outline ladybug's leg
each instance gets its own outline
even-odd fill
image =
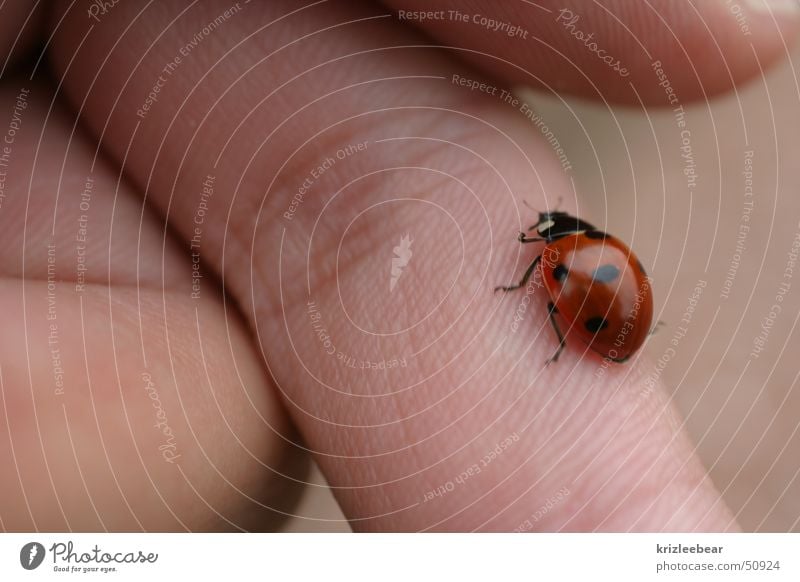
[[[554,316],[558,311],[553,302],[549,302],[548,305],[549,318],[559,340],[559,345],[554,355],[546,361],[546,366],[553,362],[557,361],[565,346],[565,339],[554,317]]]
[[[660,327],[665,325],[667,324],[663,321],[659,320],[653,327],[650,331],[648,335],[654,335]]]
[[[501,290],[506,292],[518,289],[526,285],[531,276],[541,259],[541,256],[538,256],[531,264],[528,268],[520,281],[517,285],[509,286],[501,286],[495,287],[494,291]]]
[[[545,239],[537,237],[526,237],[524,232],[520,232],[518,236],[518,240],[520,243],[524,243],[539,242],[546,240]]]

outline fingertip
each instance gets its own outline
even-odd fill
[[[671,97],[667,89],[667,83],[682,103],[707,99],[729,92],[766,73],[767,69],[786,58],[800,31],[800,5],[793,0],[718,0],[697,5],[687,9],[685,14],[670,16],[657,15],[667,34],[656,35],[659,39],[651,43],[650,58],[638,63],[637,67],[631,71],[633,91],[619,93],[620,100],[640,101],[646,104],[669,105]]]
[[[752,78],[786,56],[800,29],[800,5],[794,0],[720,0],[698,3],[673,0],[650,3],[633,3],[622,0],[610,0],[601,4],[591,0],[578,0],[566,6],[553,0],[543,0],[536,3],[495,3],[477,0],[467,6],[448,0],[436,6],[445,9],[443,19],[406,22],[424,29],[464,59],[468,60],[511,85],[531,85],[556,93],[570,93],[593,99],[624,103],[669,104],[654,64],[659,63],[668,76],[670,85],[682,103],[704,99],[728,91]],[[403,3],[386,0],[398,9],[412,7],[426,9],[427,4],[417,0]]]

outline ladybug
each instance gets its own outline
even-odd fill
[[[650,281],[640,261],[624,243],[590,224],[565,212],[539,212],[538,222],[527,230],[536,230],[538,237],[528,237],[522,232],[517,239],[522,243],[545,242],[542,253],[535,258],[517,285],[494,288],[510,291],[524,287],[537,268],[550,299],[548,305],[549,317],[559,341],[558,349],[546,363],[557,361],[565,345],[565,337],[556,319],[557,315],[567,326],[567,332],[581,339],[594,351],[614,362],[621,363],[629,359],[643,344],[652,329],[653,303]]]

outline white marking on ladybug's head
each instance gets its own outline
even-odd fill
[[[541,231],[546,230],[550,228],[556,224],[553,220],[548,220],[544,222],[542,222],[538,225],[537,226],[537,230],[541,232]]]

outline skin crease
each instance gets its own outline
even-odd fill
[[[512,234],[531,218],[520,214],[513,201],[523,197],[546,209],[563,193],[565,210],[575,212],[577,203],[549,147],[519,123],[519,116],[491,100],[471,95],[433,77],[476,73],[432,48],[380,51],[347,58],[295,79],[295,75],[334,57],[382,47],[425,42],[417,33],[386,19],[337,27],[336,23],[383,14],[384,10],[342,3],[314,7],[248,40],[247,36],[297,5],[288,1],[246,6],[249,16],[225,22],[226,32],[198,46],[161,90],[156,108],[137,116],[152,84],[189,38],[230,5],[210,2],[185,11],[158,4],[145,9],[120,2],[88,36],[85,10],[67,11],[67,2],[53,9],[52,73],[81,122],[114,163],[123,165],[133,196],[147,190],[149,203],[166,217],[179,242],[191,239],[201,183],[213,171],[216,191],[202,233],[203,264],[222,278],[227,294],[241,309],[255,349],[247,351],[244,327],[234,325],[240,339],[228,341],[221,301],[208,295],[208,316],[221,330],[202,334],[236,344],[218,352],[246,362],[248,394],[260,399],[266,422],[244,404],[237,424],[273,467],[286,448],[274,434],[288,431],[273,395],[280,395],[294,423],[322,467],[353,527],[360,530],[510,530],[518,527],[561,489],[570,494],[531,528],[542,530],[720,530],[737,528],[683,434],[661,388],[640,399],[644,363],[611,368],[597,381],[598,357],[569,348],[555,367],[537,367],[555,348],[546,319],[543,296],[533,297],[524,332],[508,333],[515,302],[486,291],[497,282],[514,278],[526,261]],[[421,353],[393,376],[344,369],[310,328],[305,255],[309,253],[311,300],[340,349],[372,362],[413,348]],[[392,245],[404,233],[412,233],[416,255],[395,296],[375,291],[373,281],[389,259],[372,250]],[[290,221],[284,215],[299,184],[332,153],[366,141],[367,147],[326,169]],[[454,494],[425,501],[426,495],[482,459],[510,436],[512,444]],[[262,492],[274,485],[266,472],[251,472],[239,457],[229,457],[226,469]],[[140,509],[152,517],[146,529],[177,528],[173,520],[158,521],[166,506],[181,509],[179,496],[160,503],[145,496]],[[241,493],[217,489],[212,505],[243,526]],[[202,399],[196,406],[212,436],[227,429]],[[100,516],[118,507],[111,484],[96,487],[91,498],[105,501]],[[298,36],[332,26],[309,42],[283,48],[279,59],[259,60]],[[259,102],[284,81],[288,85],[265,106]],[[321,196],[345,187],[346,202]],[[216,367],[220,380],[237,375],[222,364]],[[119,374],[138,381],[140,365]],[[134,302],[129,337],[137,338]],[[376,139],[401,136],[410,139],[378,144]],[[373,79],[412,75],[401,83]],[[161,352],[162,365],[169,370],[170,354]],[[153,260],[166,262],[165,251],[155,251]],[[99,343],[108,322],[97,322]],[[160,313],[161,289],[151,313]],[[341,89],[353,83],[367,83],[357,90]],[[326,219],[315,227],[315,217],[324,210]],[[57,515],[56,502],[42,512]],[[206,528],[210,515],[192,526]],[[49,379],[35,378],[47,391]],[[534,71],[536,56],[524,65]],[[310,101],[335,90],[320,103]],[[55,529],[75,526],[55,521]],[[1,486],[13,487],[13,474]],[[196,456],[198,471],[207,462]]]

